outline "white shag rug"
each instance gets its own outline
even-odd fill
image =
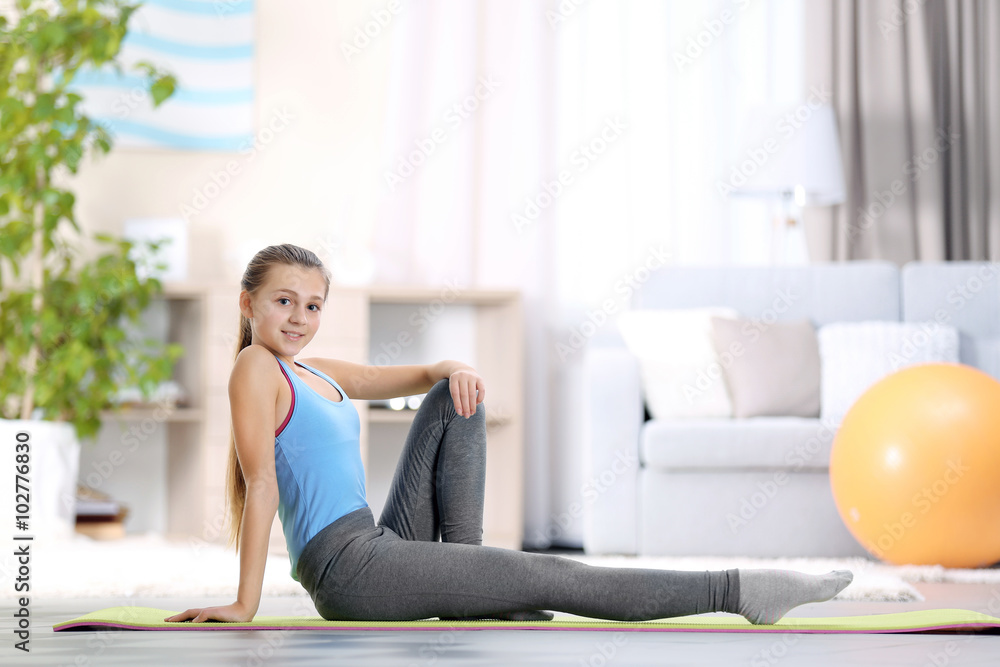
[[[98,597],[181,597],[236,596],[239,579],[239,561],[234,551],[218,545],[169,541],[157,534],[147,533],[110,541],[98,541],[82,535],[63,541],[38,541],[31,543],[30,577],[31,595],[40,600]],[[811,573],[823,573],[836,569],[851,569],[855,576],[853,583],[838,595],[836,599],[870,601],[920,601],[924,599],[911,584],[915,582],[1000,583],[1000,569],[948,569],[938,566],[892,566],[865,559],[795,558],[775,559],[715,557],[598,557],[573,554],[566,557],[596,566],[654,568],[684,570],[717,570],[733,568],[779,568]],[[262,592],[265,597],[284,596],[309,598],[300,584],[291,578],[288,556],[271,554],[268,558]],[[14,599],[19,566],[10,550],[0,560],[0,589],[6,599]]]

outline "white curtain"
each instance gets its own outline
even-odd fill
[[[524,295],[526,332],[526,546],[579,545],[580,531],[570,505],[583,502],[578,383],[581,330],[605,335],[649,270],[665,263],[748,263],[766,261],[769,219],[762,205],[722,198],[718,189],[744,150],[737,137],[743,112],[761,103],[792,103],[802,98],[802,0],[628,1],[428,0],[407,3],[379,38],[391,40],[384,109],[372,110],[381,121],[376,165],[367,160],[369,184],[360,188],[354,215],[375,260],[375,281],[515,288]]]

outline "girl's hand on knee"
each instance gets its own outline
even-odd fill
[[[449,387],[455,406],[456,411],[459,415],[467,418],[472,416],[476,411],[476,406],[484,400],[485,392],[485,386],[482,378],[473,369],[462,369],[452,373],[449,377]]]

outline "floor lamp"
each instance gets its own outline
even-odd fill
[[[834,111],[829,105],[812,105],[805,103],[792,110],[779,114],[758,112],[752,115],[760,127],[761,119],[766,119],[766,127],[772,128],[771,135],[759,142],[767,158],[756,172],[747,178],[746,184],[733,192],[738,195],[781,200],[782,214],[772,227],[771,260],[772,264],[805,264],[809,261],[803,222],[804,207],[834,205],[844,201],[844,178]]]

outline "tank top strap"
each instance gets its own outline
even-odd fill
[[[276,438],[284,429],[293,415],[296,402],[296,393],[294,384],[291,377],[296,374],[286,367],[288,366],[275,354],[275,359],[279,362],[279,366],[289,386],[291,394],[291,398],[288,411],[283,421],[275,432]]]
[[[307,365],[301,362],[295,362],[300,366],[308,370],[314,374],[322,378],[337,388],[341,395],[346,398],[346,394],[343,390],[339,383],[330,376],[317,368],[313,366]]]

